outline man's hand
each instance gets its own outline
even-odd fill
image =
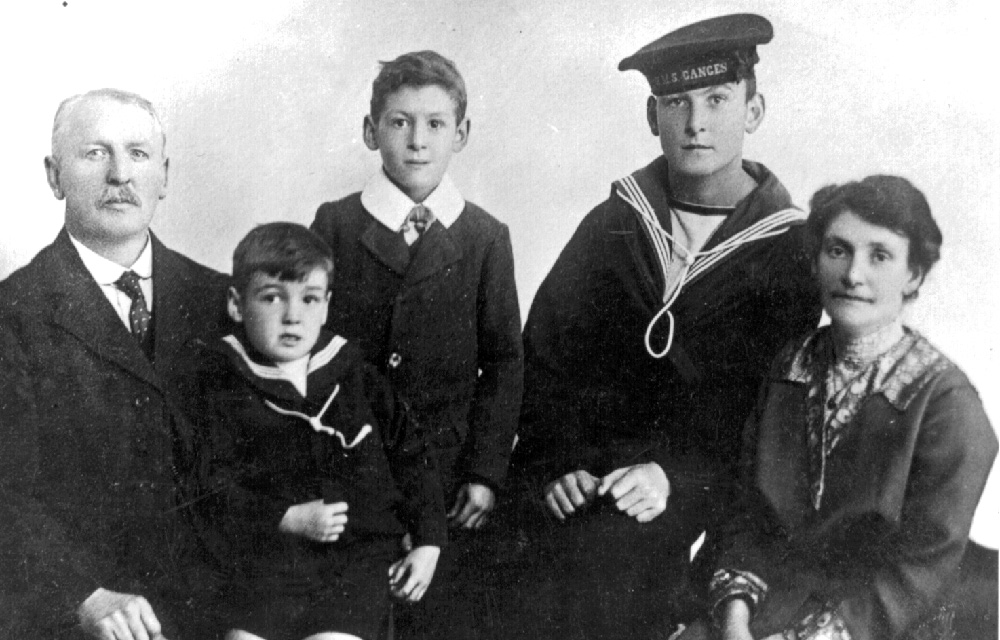
[[[141,596],[115,592],[100,588],[93,593],[79,606],[77,613],[81,628],[86,634],[98,640],[166,640],[161,634],[161,626],[148,601]]]
[[[292,506],[286,512],[279,525],[279,530],[285,533],[302,536],[317,542],[335,542],[344,531],[348,520],[347,512],[348,506],[346,502],[340,502],[327,504],[320,500]]]
[[[568,474],[548,484],[545,489],[545,501],[550,511],[561,520],[590,504],[596,498],[599,479],[583,469]]]
[[[665,510],[670,492],[670,483],[662,468],[657,463],[645,463],[618,469],[605,476],[601,481],[597,491],[598,495],[603,496],[609,493],[616,501],[616,507],[622,512],[642,523],[650,522]]]
[[[411,602],[416,602],[421,599],[430,585],[433,578],[440,553],[440,547],[434,546],[421,546],[414,549],[405,557],[394,563],[389,570],[390,588],[393,596]]]
[[[466,483],[460,488],[454,505],[447,515],[450,526],[459,526],[469,529],[477,529],[484,525],[495,505],[495,495],[491,488],[483,484],[475,483]]]

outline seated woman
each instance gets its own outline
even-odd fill
[[[950,638],[949,610],[941,601],[965,548],[972,518],[998,447],[977,393],[964,374],[918,333],[902,325],[903,307],[913,298],[939,254],[941,235],[922,193],[901,177],[873,176],[858,182],[822,188],[813,198],[808,226],[814,245],[814,271],[831,324],[791,343],[774,363],[746,432],[744,496],[720,543],[721,550],[711,585],[712,624],[700,621],[680,637],[802,639]]]

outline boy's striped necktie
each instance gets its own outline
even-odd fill
[[[435,220],[434,214],[427,208],[421,204],[419,204],[412,208],[406,218],[401,230],[404,239],[408,245],[412,246],[421,236],[424,232]]]

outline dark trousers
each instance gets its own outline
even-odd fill
[[[417,603],[398,603],[394,606],[395,638],[399,640],[479,640],[492,637],[490,633],[496,613],[494,581],[491,574],[495,563],[492,557],[493,539],[497,534],[497,512],[494,512],[486,525],[478,530],[451,529],[449,536],[449,544],[441,553],[433,582],[422,600]],[[462,482],[455,472],[457,462],[462,451],[461,446],[438,448],[439,466],[446,491],[446,509],[451,510]]]
[[[498,585],[498,607],[503,615],[492,637],[509,639],[556,640],[666,639],[671,633],[691,600],[690,546],[702,532],[714,501],[708,492],[688,492],[686,496],[673,495],[665,511],[652,521],[645,524],[617,511],[610,499],[602,499],[561,522],[550,514],[542,500],[539,486],[512,501],[504,520],[516,523],[497,543],[494,555],[505,564],[497,574],[504,584]]]
[[[234,585],[227,595],[230,628],[240,629],[270,640],[298,640],[319,632],[344,632],[369,640],[377,637],[388,612],[389,598],[388,568],[399,555],[399,541],[394,536],[353,541],[348,548],[337,549],[338,559],[321,573],[321,584],[284,584],[265,580],[256,584]]]
[[[488,562],[483,556],[488,533],[481,531],[453,531],[448,545],[443,551],[431,586],[419,603],[396,603],[394,609],[396,636],[397,640],[478,640],[489,637],[490,621],[485,618],[491,610],[490,602],[492,598],[487,580]]]

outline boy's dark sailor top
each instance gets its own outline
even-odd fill
[[[421,205],[430,215],[422,233],[407,234],[416,223],[407,221],[416,204],[380,171],[369,180],[363,191],[321,206],[311,227],[333,248],[336,275],[332,285],[332,300],[327,328],[358,342],[367,360],[379,368],[408,400],[416,418],[431,430],[429,436],[439,448],[447,492],[462,482],[481,482],[496,488],[504,479],[515,430],[522,389],[522,358],[520,322],[508,228],[471,202],[466,202],[447,175]]]
[[[426,447],[422,434],[380,376],[362,360],[360,350],[340,337],[324,332],[310,356],[305,397],[279,368],[265,362],[240,336],[226,336],[203,368],[199,379],[203,398],[199,412],[209,455],[202,463],[207,496],[202,512],[210,522],[208,540],[214,552],[228,567],[260,576],[276,571],[281,575],[309,572],[322,565],[324,556],[353,541],[362,541],[371,536],[400,536],[410,530],[417,545],[445,545],[446,537],[443,496],[433,457]],[[348,524],[339,541],[331,545],[320,545],[278,532],[279,523],[289,507],[319,499],[348,502]]]
[[[718,226],[694,255],[669,240],[675,233],[666,161],[663,157],[613,185],[609,199],[587,215],[539,289],[525,328],[525,399],[514,463],[521,478],[546,483],[581,468],[600,476],[620,467],[643,462],[657,462],[671,481],[671,502],[706,495],[705,486],[719,488],[735,473],[740,431],[769,363],[788,335],[806,331],[818,322],[820,310],[800,227],[801,213],[793,209],[787,192],[765,166],[744,160],[743,168],[759,184]],[[670,285],[670,260],[678,254],[695,256],[680,284]],[[652,321],[667,308],[675,318],[673,329]],[[661,345],[670,345],[664,357],[657,359]],[[646,344],[659,346],[652,356]]]
[[[348,443],[344,436],[344,432],[323,423],[332,402],[337,396],[340,390],[339,383],[332,390],[320,409],[313,415],[290,409],[284,409],[268,399],[264,400],[265,405],[282,415],[298,417],[307,422],[315,431],[337,437],[344,449],[351,449],[358,445],[372,430],[370,423],[363,425]],[[233,350],[244,359],[238,365],[245,365],[252,374],[265,379],[288,381],[285,372],[279,367],[264,365],[254,362],[235,336],[231,335],[222,338]],[[336,335],[324,348],[309,357],[306,370],[307,376],[327,364],[340,350],[347,341]],[[303,396],[308,394],[307,386]]]

